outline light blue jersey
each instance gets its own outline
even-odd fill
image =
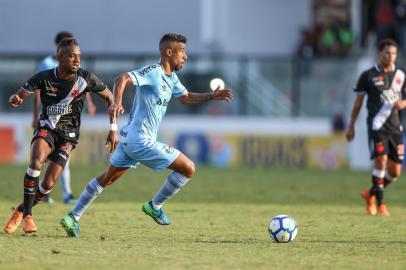
[[[134,85],[137,86],[132,108],[128,122],[120,131],[119,136],[119,144],[110,159],[111,164],[117,167],[136,167],[141,163],[157,171],[163,170],[173,163],[180,154],[178,150],[169,145],[156,141],[159,125],[166,111],[169,102],[172,96],[177,97],[181,97],[187,93],[186,88],[182,85],[174,72],[169,76],[166,75],[160,64],[153,64],[128,73],[132,80]]]
[[[52,69],[58,66],[59,64],[58,60],[53,56],[48,56],[39,63],[36,69],[36,73],[46,70]]]
[[[172,96],[177,97],[181,97],[187,93],[186,88],[182,85],[177,76],[173,71],[169,77],[167,76],[160,64],[153,64],[134,71],[128,72],[135,86],[137,86],[129,119],[127,124],[120,131],[119,141],[123,143],[138,143],[148,141],[155,141],[157,136],[158,129],[161,121],[166,112],[168,104]]]

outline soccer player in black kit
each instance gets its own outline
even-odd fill
[[[347,141],[351,141],[355,135],[354,125],[363,103],[364,97],[368,96],[367,102],[368,118],[367,116],[368,136],[368,140],[370,151],[370,156],[373,160],[372,183],[372,187],[362,191],[361,196],[366,201],[367,211],[369,215],[375,215],[390,216],[390,213],[383,201],[384,190],[386,186],[393,182],[400,176],[404,154],[404,148],[402,136],[403,129],[400,117],[400,110],[406,109],[405,90],[405,71],[395,65],[398,46],[396,42],[390,39],[381,40],[378,46],[379,52],[379,63],[362,73],[354,90],[357,95],[352,109],[351,118],[346,134]]]
[[[34,233],[37,229],[32,216],[32,206],[42,200],[45,195],[50,193],[60,176],[71,152],[75,147],[78,141],[81,121],[81,114],[85,97],[87,92],[94,92],[104,99],[109,107],[114,103],[111,91],[92,73],[80,68],[80,49],[76,39],[63,39],[58,46],[57,51],[58,67],[40,72],[29,79],[20,90],[10,97],[9,101],[10,107],[18,107],[24,99],[36,91],[40,92],[42,108],[39,124],[35,131],[31,144],[29,166],[24,177],[24,202],[17,206],[8,220],[3,231],[8,234],[13,233],[22,221],[24,233]],[[117,127],[115,116],[110,116],[111,129],[108,135],[106,143],[111,145],[111,152],[115,147],[118,141]],[[39,176],[46,159],[49,163],[43,179],[39,184]]]

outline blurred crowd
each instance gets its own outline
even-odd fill
[[[297,52],[297,55],[302,58],[307,58],[321,56],[345,56],[351,53],[354,42],[354,37],[352,32],[351,9],[351,0],[314,0],[313,5],[313,21],[310,27],[302,29],[301,37]],[[376,42],[384,38],[391,38],[398,42],[403,49],[405,35],[404,31],[406,20],[406,0],[361,0],[361,7],[362,11],[361,18],[361,47],[367,46],[368,38],[369,34],[374,34],[376,38]]]

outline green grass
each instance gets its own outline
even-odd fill
[[[367,216],[358,193],[370,183],[368,172],[266,169],[251,169],[247,168],[222,170],[202,167],[187,187],[166,205],[165,209],[173,224],[169,226],[157,226],[151,218],[144,215],[141,210],[142,203],[154,195],[168,172],[158,174],[145,168],[130,171],[114,185],[106,189],[81,219],[82,235],[79,239],[67,238],[58,222],[72,207],[61,204],[59,184],[52,196],[59,202],[53,205],[41,204],[34,208],[34,216],[39,230],[35,236],[24,236],[20,230],[14,235],[0,234],[0,269],[230,269],[406,269],[406,200],[404,194],[406,184],[402,179],[389,188],[385,194],[392,214],[390,218]],[[1,165],[0,170],[0,221],[4,223],[10,213],[9,208],[22,198],[22,178],[26,167]],[[293,244],[273,244],[267,234],[267,226],[270,219],[277,214],[289,214],[295,218],[299,227],[298,237]],[[103,166],[72,168],[72,180],[75,193],[79,194],[90,178],[103,171]]]

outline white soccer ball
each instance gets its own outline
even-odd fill
[[[279,215],[274,217],[273,217],[269,224],[268,229],[269,235],[274,242],[281,243],[286,243],[291,242],[296,238],[298,230],[298,228],[297,224],[293,218],[287,215]]]
[[[217,89],[217,88],[222,89],[224,89],[225,85],[225,83],[222,79],[218,78],[215,78],[210,81],[210,89],[213,91]]]

